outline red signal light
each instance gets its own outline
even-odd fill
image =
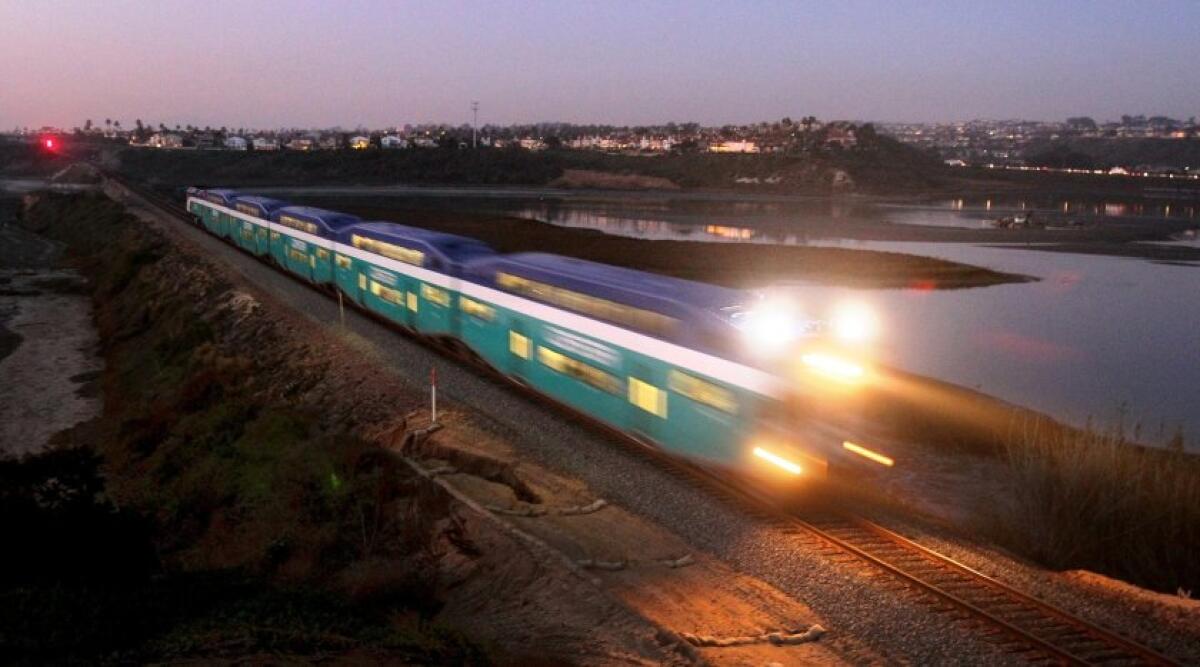
[[[55,145],[55,141],[51,138],[46,138],[44,141],[45,148],[50,150],[54,149]]]

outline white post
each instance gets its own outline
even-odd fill
[[[436,367],[431,367],[430,379],[431,383],[431,423],[437,423],[437,382]]]

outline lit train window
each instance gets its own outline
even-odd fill
[[[250,240],[254,238],[255,234],[254,229],[249,227],[243,226],[241,229],[241,234],[244,239]]]
[[[245,204],[238,204],[236,207],[238,211],[257,217],[259,216],[259,212],[257,208],[251,205]]]
[[[370,290],[372,294],[388,302],[401,307],[405,306],[405,294],[403,291],[394,289],[374,281],[370,281]]]
[[[606,372],[546,347],[538,346],[538,360],[544,365],[558,372],[571,377],[603,391],[613,394],[619,395],[621,391],[621,385],[618,378]]]
[[[443,307],[448,307],[450,304],[450,294],[445,290],[426,284],[421,284],[421,294],[426,300]]]
[[[358,286],[360,290],[365,290],[367,286],[366,284],[367,280],[366,275],[360,273],[358,277]]]
[[[288,248],[287,253],[290,258],[295,261],[308,263],[309,257],[305,252],[292,248]]]
[[[738,410],[738,404],[734,393],[724,388],[679,371],[671,370],[668,376],[668,385],[671,390],[692,400],[731,414],[736,414]]]
[[[352,238],[352,243],[355,247],[399,261],[414,265],[421,266],[425,254],[421,251],[354,234]]]
[[[407,306],[409,310],[415,313],[418,312],[419,306],[419,301],[416,293],[412,292],[406,292],[407,302]]]
[[[495,311],[492,307],[469,298],[460,295],[459,300],[460,309],[467,314],[480,319],[491,321],[495,319]]]
[[[667,392],[637,378],[629,377],[629,401],[641,409],[663,418],[667,418]]]
[[[525,359],[529,359],[531,355],[531,344],[529,338],[510,329],[509,336],[509,344],[510,352],[515,355]]]
[[[338,268],[345,269],[350,269],[352,266],[352,260],[350,257],[338,254],[335,254],[335,261]]]
[[[270,233],[270,237],[272,241],[276,241],[280,239],[281,238],[281,234],[280,233],[275,231],[271,231]]]
[[[665,336],[673,332],[677,323],[675,319],[662,314],[621,304],[502,272],[497,272],[495,281],[502,288],[562,307],[580,312],[630,328]]]
[[[317,259],[326,260],[329,258],[330,254],[328,250],[321,248],[316,248],[316,255]]]
[[[314,223],[298,219],[288,215],[280,215],[279,224],[312,234],[318,234],[318,226]]]

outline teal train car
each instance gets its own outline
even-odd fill
[[[495,254],[490,247],[474,239],[386,222],[366,222],[343,228],[338,234],[334,260],[336,286],[353,301],[368,309],[422,334],[458,338],[460,317],[458,305],[459,277],[463,263],[471,259]]]
[[[231,238],[230,230],[234,219],[233,211],[234,201],[239,192],[229,189],[208,189],[201,191],[200,197],[213,206],[205,206],[200,209],[200,219],[202,226],[214,235],[224,238]]]
[[[334,275],[333,253],[336,235],[340,229],[360,222],[359,218],[347,214],[306,206],[287,206],[275,210],[271,218],[272,225],[270,235],[270,257],[291,272],[315,284],[332,286]]]
[[[231,222],[231,233],[236,243],[245,250],[259,256],[268,256],[270,251],[271,216],[278,210],[287,206],[287,202],[260,196],[240,195],[234,198],[234,209],[239,215],[235,216]]]

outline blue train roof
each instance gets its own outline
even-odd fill
[[[545,253],[517,253],[475,262],[470,265],[470,275],[490,284],[494,282],[494,273],[501,270],[512,272],[523,277],[577,290],[630,305],[649,308],[665,301],[687,307],[717,312],[751,303],[755,298],[749,292],[584,260]]]
[[[274,211],[288,206],[288,202],[281,200],[265,197],[253,195],[240,195],[234,198],[235,205],[244,205],[254,207],[258,212],[259,217],[266,218],[270,216]]]
[[[339,231],[337,240],[341,243],[352,244],[352,235],[357,235],[424,251],[438,256],[446,262],[457,264],[480,257],[494,255],[495,251],[485,243],[473,238],[389,222],[370,221],[343,228]]]
[[[307,206],[289,206],[275,210],[271,215],[271,220],[278,223],[281,216],[287,215],[301,220],[315,224],[321,229],[321,235],[331,237],[340,229],[362,221],[358,217],[343,213]]]
[[[492,257],[469,262],[463,272],[466,279],[506,291],[496,280],[497,273],[502,272],[638,309],[661,314],[675,321],[677,326],[642,329],[644,333],[723,356],[740,354],[735,317],[756,300],[749,292],[566,257],[540,253],[523,253]],[[641,329],[639,323],[615,322],[620,326]],[[553,304],[554,305],[575,310],[568,302]],[[541,299],[536,295],[524,294],[528,298]]]
[[[235,198],[239,196],[238,191],[231,189],[205,189],[200,191],[199,195],[209,201],[226,206],[230,206]]]

